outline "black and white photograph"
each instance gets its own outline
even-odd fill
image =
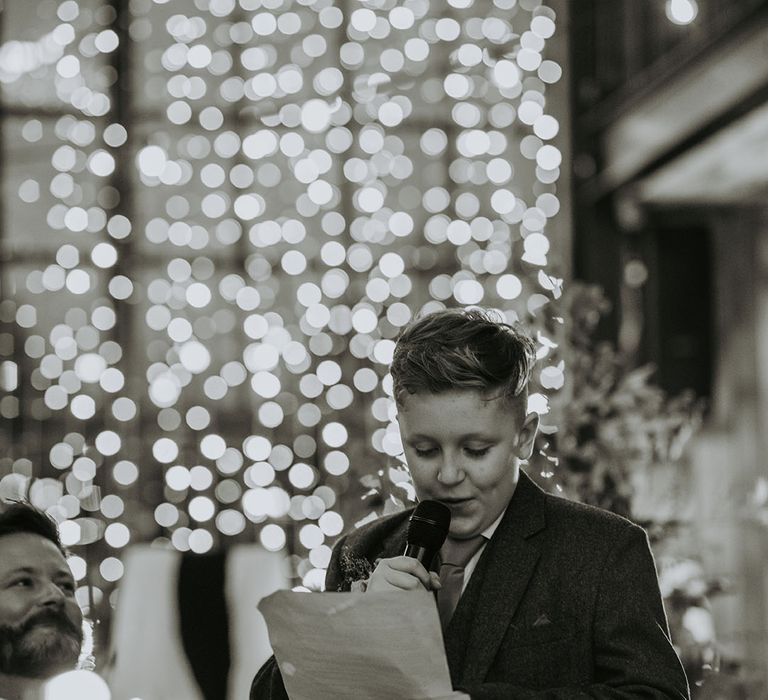
[[[768,0],[0,0],[0,700],[768,700]]]

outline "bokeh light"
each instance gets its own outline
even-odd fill
[[[397,334],[414,316],[447,306],[484,304],[511,320],[542,318],[561,291],[548,223],[559,213],[558,177],[564,166],[559,124],[549,92],[563,73],[546,48],[558,29],[556,13],[538,1],[453,2],[450,16],[429,2],[367,2],[343,9],[327,2],[133,2],[122,17],[97,0],[90,4],[67,1],[39,21],[51,25],[37,41],[5,43],[0,51],[0,82],[12,111],[3,119],[15,214],[3,239],[13,257],[0,271],[0,431],[12,451],[0,459],[0,495],[26,495],[58,519],[77,579],[108,593],[123,579],[122,550],[144,540],[184,552],[203,553],[242,541],[291,554],[295,583],[312,587],[321,583],[334,538],[358,519],[371,485],[364,478],[402,464],[389,367]],[[538,373],[530,406],[546,415],[547,393],[563,387],[566,369],[555,358]],[[127,91],[114,65],[130,65],[135,89]],[[667,11],[682,19],[682,4],[671,2]]]

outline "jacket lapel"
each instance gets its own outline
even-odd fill
[[[509,506],[497,530],[485,549],[446,631],[445,642],[447,658],[454,686],[483,682],[523,595],[540,556],[543,538],[533,536],[545,527],[545,495],[521,470],[518,484]]]
[[[369,524],[354,530],[345,535],[336,543],[326,577],[326,591],[348,591],[354,582],[368,577],[373,570],[375,559],[396,556],[403,553],[407,536],[408,520],[413,509],[383,517]]]
[[[408,517],[397,528],[384,542],[384,546],[380,554],[380,558],[387,558],[401,556],[405,549],[407,542],[407,536],[409,521],[412,509],[408,513]]]

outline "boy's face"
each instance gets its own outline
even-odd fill
[[[407,461],[419,500],[432,499],[445,503],[451,510],[450,536],[457,538],[467,538],[483,532],[504,511],[513,494],[519,477],[519,461],[530,457],[538,424],[538,414],[528,414],[521,423],[502,398],[486,400],[480,392],[471,389],[434,394],[408,394],[400,408],[398,418]]]

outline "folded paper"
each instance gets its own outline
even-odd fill
[[[258,606],[267,623],[270,639],[289,697],[293,700],[423,700],[449,697],[453,694],[434,597],[426,591],[410,592],[306,593],[279,591],[262,600]]]

